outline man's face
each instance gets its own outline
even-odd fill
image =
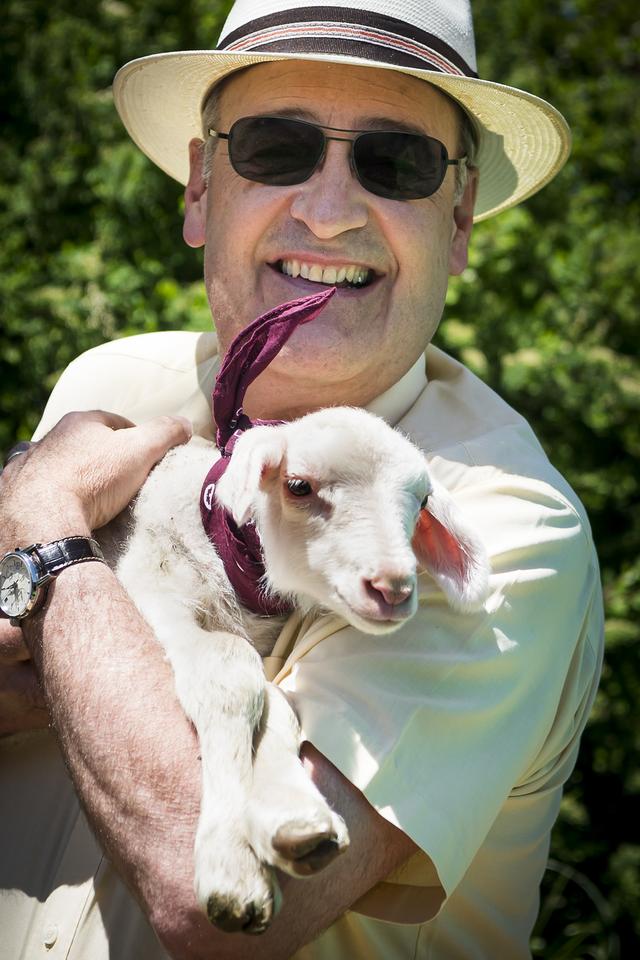
[[[305,182],[286,187],[265,185],[244,179],[231,168],[225,140],[215,148],[207,190],[199,179],[198,154],[192,143],[192,178],[187,191],[187,240],[194,245],[205,241],[205,283],[221,347],[224,351],[238,332],[266,309],[326,288],[341,269],[355,268],[368,279],[360,288],[344,281],[322,314],[313,322],[299,328],[270,368],[297,413],[306,405],[293,399],[301,390],[307,393],[310,407],[331,402],[363,404],[389,387],[414,363],[432,337],[442,314],[448,275],[464,268],[472,202],[454,209],[454,168],[450,167],[441,188],[429,198],[404,202],[382,198],[367,191],[351,173],[349,143],[329,141],[322,166]],[[448,99],[423,81],[386,70],[285,61],[261,64],[232,76],[225,84],[219,100],[219,130],[226,133],[239,117],[284,114],[338,129],[386,129],[407,127],[442,140],[452,158],[458,156],[458,116]],[[292,277],[296,263],[311,268],[311,278]]]

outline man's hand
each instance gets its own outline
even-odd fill
[[[68,414],[40,443],[19,445],[28,449],[11,451],[0,477],[0,556],[8,550],[69,535],[88,534],[107,523],[123,509],[141,486],[149,471],[170,447],[188,440],[191,435],[190,424],[181,418],[158,418],[138,427],[120,416],[99,412]],[[0,736],[47,727],[49,719],[42,690],[20,628],[11,626],[8,620],[0,619]]]
[[[0,478],[0,528],[3,548],[8,549],[34,541],[44,542],[68,535],[89,534],[107,523],[123,510],[139,489],[151,469],[171,447],[187,441],[191,435],[191,425],[182,417],[159,417],[137,427],[121,416],[99,411],[66,415],[41,442],[10,461]]]
[[[49,719],[44,700],[44,696],[20,628],[11,626],[8,620],[0,619],[0,737],[24,731],[44,728],[48,726]]]

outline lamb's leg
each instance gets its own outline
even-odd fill
[[[300,730],[298,720],[285,695],[272,684],[266,683],[263,722],[256,739],[252,789],[248,810],[249,840],[258,857],[293,876],[307,876],[322,869],[347,848],[349,842],[347,830],[342,818],[331,809],[306,772],[299,758]]]
[[[246,806],[251,785],[253,735],[262,713],[265,683],[261,659],[244,638],[226,632],[202,630],[179,601],[165,595],[154,594],[135,600],[165,649],[174,671],[178,699],[198,732],[202,759],[202,802],[195,843],[195,884],[197,899],[213,924],[227,931],[262,932],[270,923],[276,907],[277,886],[272,873],[256,856],[249,845],[246,826]]]

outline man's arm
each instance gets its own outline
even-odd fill
[[[346,820],[352,836],[350,850],[318,877],[306,881],[283,880],[284,906],[270,930],[258,940],[223,934],[211,928],[196,906],[193,890],[193,845],[200,798],[200,769],[197,740],[177,701],[171,671],[149,628],[109,569],[94,562],[66,570],[54,584],[44,610],[24,623],[24,636],[41,678],[54,727],[80,797],[101,842],[144,909],[169,952],[181,960],[288,957],[325,928],[366,891],[414,852],[414,843],[377,814],[360,793],[323,757],[308,745],[306,754],[317,783]],[[2,546],[88,533],[120,511],[164,449],[187,437],[168,422],[146,435],[143,428],[117,431],[87,415],[71,419],[3,478],[0,528],[8,539]],[[49,477],[46,500],[37,496],[44,475]]]

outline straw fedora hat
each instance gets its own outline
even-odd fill
[[[570,148],[570,132],[562,115],[550,104],[526,92],[478,78],[470,0],[351,0],[342,6],[334,0],[318,0],[312,5],[302,0],[237,0],[229,15],[215,50],[182,51],[143,57],[124,65],[114,78],[115,105],[132,139],[155,164],[184,185],[188,178],[188,141],[202,135],[201,108],[211,87],[233,72],[264,61],[291,60],[326,61],[398,71],[427,81],[455,99],[473,119],[480,143],[475,161],[481,172],[475,219],[480,221],[529,197],[554,177],[567,159]]]

